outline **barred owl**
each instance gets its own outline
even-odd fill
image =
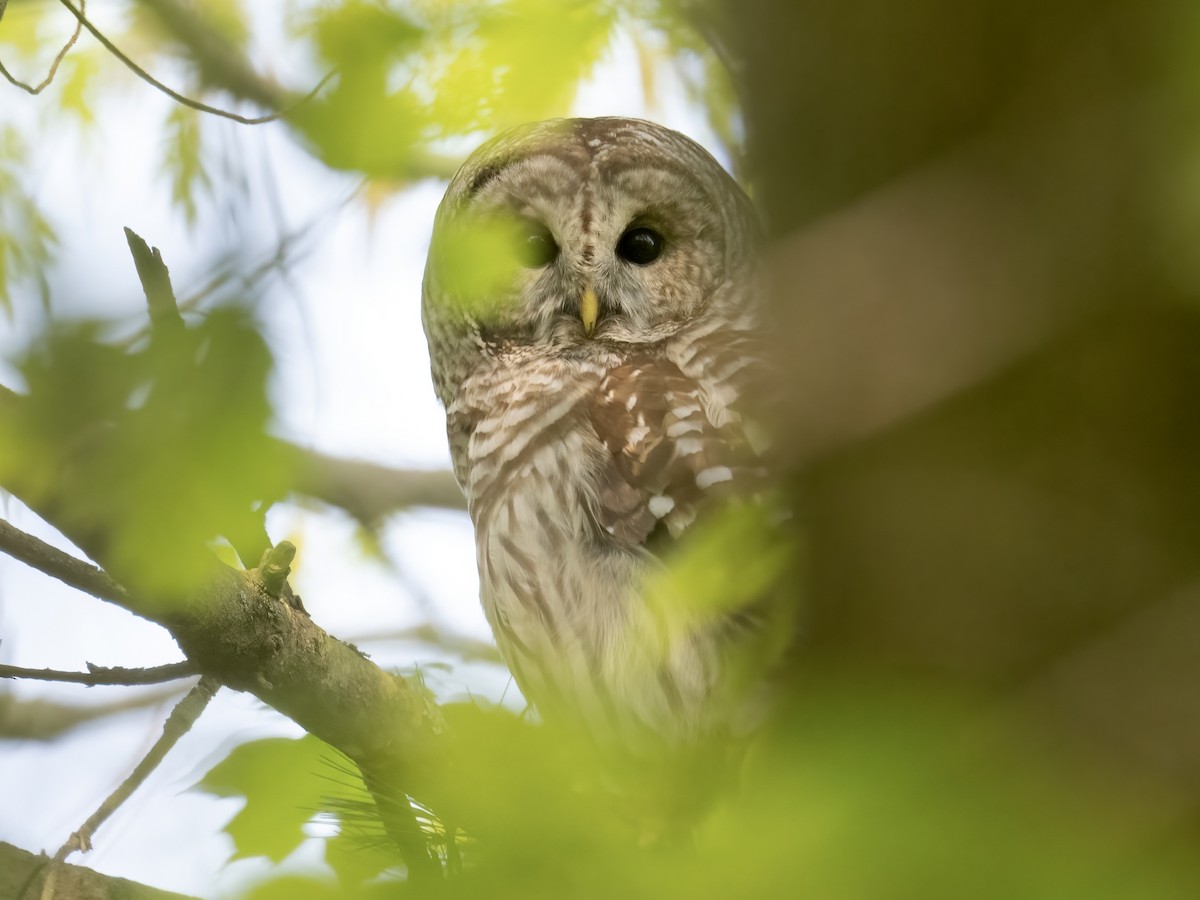
[[[478,149],[454,176],[437,214],[423,289],[423,315],[436,393],[445,406],[453,465],[474,522],[482,603],[500,649],[521,689],[546,719],[581,724],[588,732],[636,744],[648,737],[674,744],[699,738],[727,724],[715,710],[745,611],[669,615],[645,602],[644,586],[666,549],[685,533],[717,493],[729,494],[753,470],[739,404],[757,370],[756,216],[746,194],[706,151],[675,131],[638,119],[600,118],[546,121],[509,130]]]

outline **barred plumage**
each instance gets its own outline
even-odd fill
[[[708,154],[678,133],[638,120],[597,119],[545,122],[512,130],[476,151],[454,178],[439,211],[425,281],[424,312],[436,390],[444,403],[455,470],[475,524],[482,602],[500,647],[523,692],[547,718],[582,724],[596,736],[634,746],[650,740],[687,741],[724,725],[710,703],[723,677],[731,629],[703,617],[669,616],[643,602],[645,576],[659,565],[654,552],[685,532],[712,496],[732,492],[755,471],[739,407],[756,372],[755,215],[741,190]],[[515,262],[481,287],[465,269],[495,264],[471,255],[496,244],[470,238],[496,228],[511,238]]]

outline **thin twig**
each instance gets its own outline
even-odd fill
[[[452,653],[465,661],[476,661],[494,663],[502,663],[502,658],[496,646],[492,643],[442,629],[433,624],[426,623],[407,628],[380,632],[368,632],[343,637],[344,640],[356,645],[386,642],[408,641],[431,645]]]
[[[88,662],[88,672],[65,671],[48,669],[35,669],[9,665],[0,665],[0,678],[19,678],[46,681],[81,684],[89,686],[104,685],[121,685],[126,686],[156,684],[200,674],[198,667],[189,660],[176,663],[145,668],[105,667],[95,666]]]
[[[114,56],[133,72],[136,76],[179,103],[193,109],[248,125],[266,124],[285,117],[297,108],[312,99],[333,76],[337,70],[332,70],[324,76],[312,90],[287,108],[267,115],[256,117],[248,117],[215,107],[182,95],[156,79],[126,55],[118,48],[86,18],[81,10],[73,6],[70,0],[59,0],[76,18],[82,26]]]
[[[188,732],[220,687],[216,679],[205,675],[175,707],[164,723],[163,733],[130,775],[70,837],[53,857],[58,863],[77,850],[86,852],[92,848],[91,838],[99,827],[145,780],[182,736]]]
[[[38,570],[96,598],[116,603],[129,608],[130,598],[127,591],[102,570],[88,563],[81,561],[41,540],[16,528],[4,520],[0,520],[0,551]]]
[[[45,78],[35,87],[17,79],[0,63],[0,72],[12,85],[21,89],[32,95],[36,95],[42,92],[53,80],[61,63],[80,35],[82,27],[82,20],[77,18],[76,26],[71,36],[55,57]],[[0,19],[2,19],[8,0],[0,0]],[[80,17],[86,9],[86,0],[80,0]]]
[[[342,508],[364,523],[377,522],[395,511],[415,507],[430,507],[460,510],[466,509],[465,498],[452,473],[444,470],[398,469],[365,461],[337,458],[312,450],[280,442],[280,447],[291,455],[296,465],[295,488],[299,492]]]

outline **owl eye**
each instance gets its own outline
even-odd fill
[[[619,239],[616,249],[618,256],[627,261],[640,265],[646,265],[654,261],[661,255],[665,243],[662,235],[653,229],[646,227],[636,227],[628,230]]]
[[[530,221],[523,224],[518,236],[518,256],[523,265],[530,268],[537,268],[547,265],[557,257],[559,248],[550,231],[546,226],[540,223]]]

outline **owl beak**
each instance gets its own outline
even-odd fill
[[[590,285],[585,290],[580,300],[579,313],[584,329],[585,335],[590,337],[595,329],[599,314],[599,302],[596,294]]]

